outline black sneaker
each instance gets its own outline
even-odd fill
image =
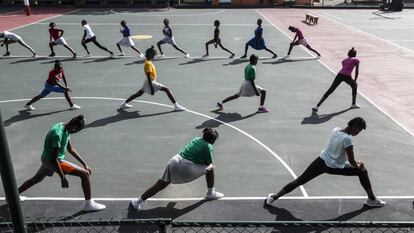
[[[10,52],[5,52],[7,53],[3,54],[3,56],[11,56]]]
[[[49,57],[54,57],[55,55],[55,53],[51,53],[50,55],[49,53]]]

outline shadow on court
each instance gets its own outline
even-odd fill
[[[210,58],[210,60],[207,56],[206,58],[196,58],[190,61],[188,61],[184,63],[180,63],[179,65],[188,65],[204,62],[219,60],[230,59],[228,58]]]
[[[105,62],[107,61],[121,59],[117,57],[109,57],[111,56],[107,57],[101,58],[90,60],[91,61],[82,62],[85,64],[92,63]]]
[[[279,208],[274,206],[270,206],[264,203],[263,208],[267,210],[271,214],[276,216],[275,221],[305,221],[302,219],[298,218],[294,216],[291,212],[284,208]],[[318,233],[325,232],[329,229],[321,227],[312,227],[312,229],[307,228],[307,229],[296,227],[281,227],[279,228],[274,228],[274,232],[283,233]],[[318,221],[346,221],[350,220],[363,213],[374,208],[363,205],[360,209],[355,210],[341,215],[335,218],[322,220],[315,220]]]
[[[255,112],[245,116],[242,116],[238,113],[229,113],[223,112],[219,110],[213,110],[212,113],[218,114],[218,115],[215,119],[211,119],[207,120],[198,126],[194,127],[197,129],[203,129],[207,127],[214,128],[215,128],[219,127],[222,123],[218,121],[221,121],[227,123],[243,120],[251,117],[259,113],[257,112]]]
[[[176,202],[169,202],[166,207],[158,207],[137,212],[131,205],[129,205],[127,217],[129,219],[140,219],[163,218],[168,218],[175,219],[190,212],[204,204],[207,200],[201,200],[197,202],[182,209],[175,208]],[[158,232],[159,228],[155,225],[142,226],[134,225],[121,225],[119,229],[120,233],[125,232],[123,233],[136,232]]]
[[[324,114],[320,115],[316,112],[312,111],[311,116],[303,118],[302,122],[301,123],[302,125],[307,124],[320,124],[324,123],[328,121],[332,118],[339,115],[344,113],[350,110],[350,108],[336,112],[328,114]]]
[[[131,62],[132,63],[128,63],[124,64],[127,66],[128,65],[140,64],[144,64],[146,59],[144,57],[143,59]],[[152,61],[155,62],[165,60],[167,60],[180,59],[175,57],[171,57],[169,58],[156,58]]]
[[[62,112],[69,111],[70,111],[69,109],[65,109],[65,110],[54,111],[45,113],[37,114],[31,114],[31,112],[26,110],[20,110],[18,115],[13,116],[6,120],[4,122],[5,127],[12,125],[14,123],[38,117],[46,116]]]
[[[99,119],[92,122],[86,125],[85,124],[85,128],[90,128],[106,126],[106,125],[118,122],[125,120],[147,117],[157,116],[166,114],[175,113],[175,111],[168,111],[150,114],[141,115],[138,111],[129,112],[122,109],[117,109],[118,114],[116,115],[111,116]]]
[[[51,64],[55,63],[56,60],[60,60],[58,61],[62,62],[76,61],[79,59],[75,58],[71,57],[72,58],[55,58],[51,57],[49,61],[42,62],[39,64]]]
[[[44,60],[49,59],[45,57],[38,57],[36,58],[32,58],[19,60],[9,63],[12,64],[26,63],[30,63],[32,62]]]
[[[287,63],[303,61],[310,61],[317,60],[317,58],[303,58],[299,59],[289,58],[282,58],[278,60],[273,62],[262,62],[262,64],[276,64]]]

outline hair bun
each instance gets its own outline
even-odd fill
[[[80,116],[79,114],[77,118],[80,120],[84,120],[85,119],[83,114],[80,114]]]

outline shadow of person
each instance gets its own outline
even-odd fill
[[[283,58],[276,60],[278,61],[270,62],[262,62],[262,64],[274,64],[289,63],[293,62],[306,61],[315,60],[318,58],[313,58],[314,57],[310,58]]]
[[[222,60],[227,59],[229,58],[211,58],[205,57],[207,58],[195,58],[191,60],[184,63],[180,63],[179,65],[187,65],[203,62],[205,62],[217,60]]]
[[[223,66],[236,65],[244,63],[249,62],[249,59],[245,58],[239,58],[234,60],[233,60],[230,62],[226,64],[221,65]]]
[[[107,56],[109,57],[98,58],[94,59],[93,56],[90,61],[86,61],[82,63],[86,64],[91,63],[106,62],[106,61],[120,59],[117,57]]]
[[[197,129],[203,129],[207,127],[214,128],[218,128],[221,124],[226,123],[243,120],[251,117],[259,113],[255,112],[245,116],[241,116],[239,113],[229,113],[223,112],[219,110],[213,110],[212,113],[218,114],[217,118],[207,120],[205,121],[201,124],[195,127]]]
[[[64,109],[66,110],[62,110],[44,113],[38,114],[31,114],[31,112],[26,110],[21,110],[17,112],[20,114],[11,117],[3,122],[6,128],[14,123],[21,121],[38,117],[46,116],[66,111],[69,111],[69,109]]]
[[[125,110],[121,109],[117,109],[118,114],[111,116],[107,117],[96,120],[86,125],[85,124],[85,128],[101,127],[110,124],[125,120],[133,119],[138,118],[148,117],[162,115],[176,112],[174,111],[168,111],[155,113],[151,114],[147,114],[143,115],[139,114],[139,111],[135,111],[129,112]]]
[[[148,209],[140,211],[136,211],[130,204],[128,210],[127,219],[152,219],[165,218],[174,220],[175,219],[192,211],[200,206],[206,202],[206,200],[201,200],[182,209],[175,208],[176,202],[169,202],[166,207],[157,207],[152,209]],[[121,233],[142,232],[158,232],[159,230],[157,225],[121,225],[118,231]]]
[[[62,217],[63,218],[59,218],[58,221],[67,221],[75,219],[80,216],[87,214],[89,212],[83,211],[85,210],[81,210],[71,215]]]
[[[51,64],[55,63],[56,60],[58,60],[61,62],[78,61],[81,59],[73,58],[74,57],[67,58],[63,58],[55,57],[57,58],[51,57],[49,61],[42,62],[39,64]]]
[[[276,216],[275,221],[304,221],[304,220],[296,217],[289,211],[283,208],[279,208],[275,206],[269,206],[264,201],[263,208],[266,209],[271,214]],[[275,228],[272,232],[285,233],[321,233],[329,229],[326,227],[316,227],[318,226],[313,227],[307,226],[309,227],[294,227],[291,226],[287,227],[279,227]],[[359,209],[355,210],[341,215],[337,217],[331,219],[319,220],[314,221],[345,221],[350,220],[363,213],[374,208],[364,205]]]
[[[316,112],[314,111],[312,111],[311,116],[303,118],[302,122],[301,123],[302,125],[307,124],[320,124],[328,121],[332,118],[336,116],[346,112],[350,110],[350,108],[336,112],[328,114],[324,114],[320,115]]]
[[[177,57],[160,57],[156,58],[152,61],[154,62],[158,61],[167,60],[180,59]],[[146,60],[145,57],[144,59],[138,60],[128,63],[124,64],[127,66],[129,65],[140,64],[144,64]]]
[[[20,60],[12,62],[9,64],[13,64],[26,63],[32,62],[36,61],[45,60],[48,58],[42,57],[35,57],[37,58],[32,58]]]

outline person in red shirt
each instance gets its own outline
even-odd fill
[[[40,94],[32,98],[25,106],[26,110],[30,111],[35,109],[32,105],[32,104],[51,93],[51,92],[64,93],[65,97],[69,104],[71,110],[80,109],[81,107],[73,103],[68,93],[72,90],[68,87],[67,83],[61,62],[58,60],[56,60],[54,65],[54,69],[53,69],[49,72],[49,76],[45,84],[43,89]]]
[[[76,58],[77,55],[73,49],[68,45],[66,41],[62,36],[64,34],[64,30],[55,28],[56,26],[57,25],[53,22],[52,21],[49,25],[50,29],[49,27],[50,41],[49,46],[51,50],[51,54],[48,56],[53,57],[55,56],[55,53],[53,47],[56,45],[62,45],[73,53],[73,58]]]

